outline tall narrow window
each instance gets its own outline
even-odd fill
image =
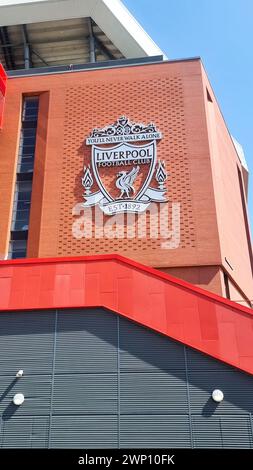
[[[224,281],[225,289],[226,297],[227,299],[231,299],[230,295],[229,280],[227,275],[224,271],[223,275],[224,273]]]
[[[16,180],[13,209],[12,215],[10,243],[8,257],[9,259],[22,258],[26,257],[27,243],[29,224],[30,209],[34,161],[38,111],[39,98],[37,97],[25,97],[23,101],[21,133],[20,138],[18,160]]]

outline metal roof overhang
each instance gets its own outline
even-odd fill
[[[120,0],[23,0],[19,1],[7,0],[0,0],[0,26],[18,25],[61,20],[80,18],[92,18],[99,27],[122,54],[125,58],[134,58],[148,56],[162,55],[166,58],[162,51],[154,42],[130,13]]]
[[[5,65],[7,70],[32,69],[40,67],[45,67],[91,63],[95,62],[100,63],[106,60],[115,60],[123,58],[121,53],[90,17],[82,18],[41,22],[26,24],[6,26],[0,27],[0,59]]]
[[[0,261],[0,311],[39,310],[69,308],[104,307],[144,326],[253,375],[253,311],[249,308],[240,305],[154,269],[118,255],[102,255],[75,258],[33,259]]]

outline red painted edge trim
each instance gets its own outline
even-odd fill
[[[0,64],[0,91],[3,97],[4,95],[5,97],[6,89],[7,76],[3,67],[1,63]]]
[[[0,64],[0,131],[3,127],[3,119],[4,109],[6,90],[7,76],[3,67],[1,63]]]
[[[194,292],[228,306],[247,314],[251,316],[253,315],[253,309],[241,305],[223,297],[187,282],[174,277],[166,273],[157,270],[157,269],[147,266],[118,254],[106,254],[102,255],[96,255],[77,257],[37,258],[31,258],[12,260],[0,260],[0,270],[2,265],[18,265],[41,264],[45,263],[74,262],[86,261],[87,262],[109,260],[115,260],[151,274],[161,279],[166,280],[175,285],[178,285],[192,292]]]

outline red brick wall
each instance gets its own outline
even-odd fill
[[[182,249],[194,249],[196,245],[196,238],[190,175],[190,164],[187,153],[187,145],[184,97],[184,85],[182,76],[177,73],[170,73],[162,66],[118,70],[114,74],[103,72],[96,75],[97,81],[83,81],[81,75],[78,82],[69,87],[66,91],[65,106],[61,198],[60,217],[64,223],[58,239],[58,255],[64,255],[66,251],[66,239],[68,239],[68,249],[70,254],[82,254],[119,252],[128,256],[141,258],[144,262],[148,256],[152,263],[161,263],[163,258],[161,250],[161,239],[144,238],[122,239],[102,239],[78,240],[74,239],[71,234],[72,215],[70,209],[74,204],[82,201],[83,188],[80,183],[84,166],[90,162],[91,154],[91,147],[83,144],[84,139],[94,127],[101,127],[114,122],[116,118],[124,114],[134,121],[147,123],[154,122],[163,135],[163,139],[158,143],[158,157],[166,161],[166,165],[170,175],[168,181],[169,213],[171,209],[171,202],[179,202],[181,206],[181,212],[182,224],[180,245]],[[133,228],[136,234],[138,217],[136,215]],[[150,227],[148,223],[148,232]]]
[[[247,295],[249,299],[253,300],[253,286],[252,271],[253,267],[251,264],[249,242],[247,235],[238,175],[238,170],[242,172],[242,167],[238,156],[220,110],[205,73],[203,71],[203,80],[208,128],[208,134],[210,146],[210,158],[212,169],[215,199],[221,254],[221,264],[235,282]],[[208,88],[212,101],[208,101],[206,97],[206,88]],[[241,299],[238,294],[232,297]]]

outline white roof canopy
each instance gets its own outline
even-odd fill
[[[7,27],[17,25],[26,25],[43,22],[78,19],[83,18],[92,18],[93,21],[109,40],[112,45],[126,58],[135,58],[149,56],[162,55],[166,58],[162,51],[154,42],[130,13],[120,0],[22,0],[18,1],[10,0],[0,0],[0,26]]]

